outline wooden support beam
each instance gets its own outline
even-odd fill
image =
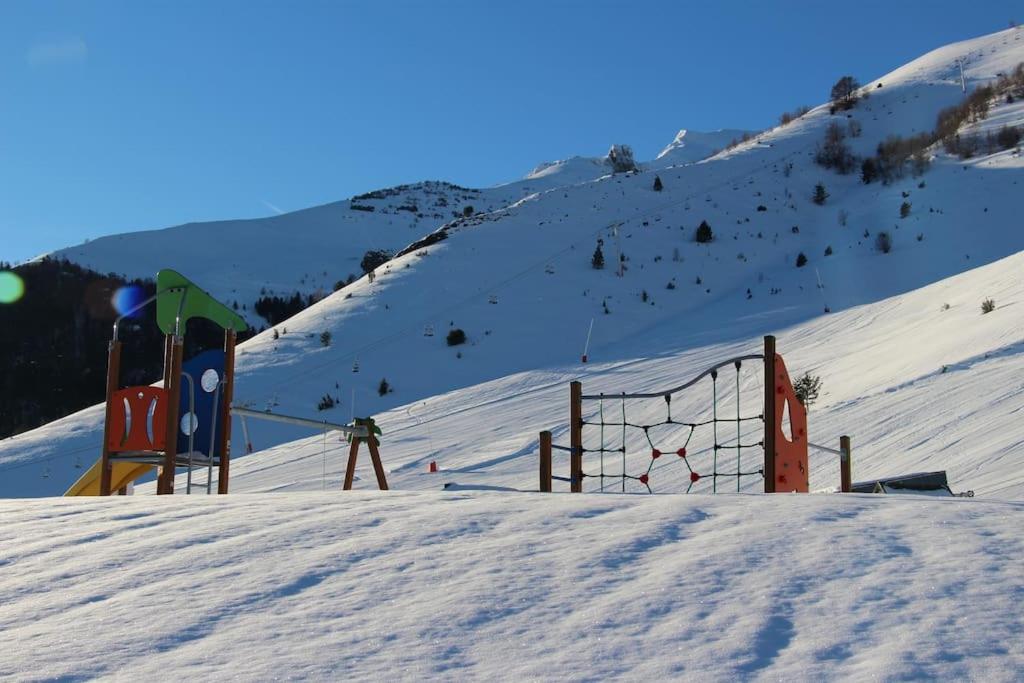
[[[170,367],[165,380],[165,387],[167,391],[167,418],[165,451],[163,464],[159,472],[157,490],[158,495],[168,495],[173,494],[176,469],[177,441],[179,426],[179,404],[181,393],[181,377],[183,353],[183,338],[168,335],[170,342]]]
[[[101,461],[100,495],[107,496],[111,495],[111,467],[109,446],[111,415],[113,407],[111,402],[113,394],[117,391],[119,384],[121,348],[121,342],[115,339],[109,343],[108,352],[108,363],[106,389],[105,417]]]
[[[574,380],[570,385],[570,444],[571,448],[570,469],[570,491],[576,493],[583,492],[583,467],[582,463],[583,457],[582,432],[583,423],[582,414],[582,383]]]
[[[366,439],[378,484],[379,490],[386,491],[389,489],[379,452],[376,438],[372,431]]]
[[[343,484],[343,490],[351,490],[354,478],[355,468],[357,460],[360,440],[359,437],[353,437],[351,442],[345,476]]]
[[[552,492],[552,435],[550,431],[541,431],[539,437],[539,449],[540,453],[539,470],[539,492]]]
[[[851,440],[849,436],[844,435],[840,437],[840,458],[841,492],[848,493],[852,491],[852,457]]]
[[[764,336],[764,406],[763,410],[764,422],[764,493],[772,493],[776,490],[775,486],[776,476],[775,468],[776,450],[776,422],[777,378],[775,365],[776,351],[776,343],[775,336]]]
[[[221,407],[220,414],[221,430],[219,438],[219,448],[220,458],[218,474],[218,494],[227,494],[229,485],[230,454],[232,421],[231,408],[233,397],[234,369],[236,336],[234,329],[225,329],[224,338],[224,384],[221,399]]]

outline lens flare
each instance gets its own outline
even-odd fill
[[[24,283],[21,277],[12,271],[0,271],[0,304],[11,304],[16,302],[21,299],[24,293]]]
[[[145,300],[145,295],[141,287],[130,285],[118,288],[114,293],[111,300],[113,306],[120,316],[126,314]]]

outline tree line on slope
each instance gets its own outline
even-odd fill
[[[1018,147],[1024,135],[1022,127],[1002,126],[998,131],[972,134],[960,134],[962,125],[986,120],[993,103],[1002,98],[1008,105],[1024,97],[1024,62],[1007,74],[1001,74],[993,84],[978,87],[967,96],[962,103],[941,110],[937,116],[935,128],[931,131],[907,137],[892,134],[878,144],[875,155],[861,159],[855,156],[846,141],[847,137],[859,137],[861,124],[851,118],[845,127],[835,121],[829,125],[815,155],[815,163],[843,174],[851,173],[860,165],[861,179],[866,185],[878,179],[886,183],[904,176],[908,166],[915,177],[923,174],[930,165],[928,149],[940,141],[945,151],[965,159],[983,151],[989,154]],[[869,95],[869,90],[860,91],[858,82],[850,76],[843,76],[833,87],[831,113],[853,109],[859,100]]]
[[[108,345],[117,313],[112,302],[115,292],[128,285],[139,289],[138,302],[156,292],[153,280],[127,280],[115,274],[101,274],[64,260],[47,258],[14,268],[0,263],[0,269],[12,269],[24,282],[25,294],[19,301],[0,306],[0,438],[16,435],[104,400]],[[149,306],[121,324],[122,358],[121,386],[144,385],[159,380],[162,374],[163,336],[155,322],[155,306]],[[220,348],[224,333],[213,323],[199,319],[191,321],[185,340],[186,358],[208,348]],[[239,340],[249,338],[252,333],[242,333]]]

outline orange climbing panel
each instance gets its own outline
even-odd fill
[[[797,397],[781,355],[775,354],[775,413],[774,418],[775,440],[775,492],[808,492],[809,486],[807,428],[807,418],[806,409]],[[787,434],[785,429],[784,420],[787,409],[789,414],[789,427],[791,433]]]
[[[165,450],[168,392],[161,387],[142,386],[122,389],[115,392],[111,398],[111,419],[107,446],[110,453],[130,451],[161,451]]]

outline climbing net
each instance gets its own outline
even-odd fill
[[[580,476],[598,480],[598,491],[627,490],[627,485],[652,493],[654,481],[687,483],[685,492],[733,490],[724,483],[735,479],[735,490],[740,492],[744,478],[763,479],[764,417],[762,364],[749,361],[761,360],[763,356],[744,356],[729,360],[707,370],[683,385],[661,392],[638,394],[598,394],[580,396],[590,407],[589,416],[582,419],[583,455],[584,466]],[[695,387],[688,395],[689,402],[683,407],[698,415],[681,420],[673,411],[673,398]],[[710,396],[702,396],[699,385],[710,390]],[[744,389],[746,389],[747,415],[743,410]],[[748,408],[758,405],[757,413]]]

